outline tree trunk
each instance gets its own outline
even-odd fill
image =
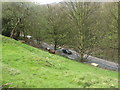
[[[58,40],[54,39],[54,49],[56,52],[57,48],[57,41]]]
[[[19,18],[13,29],[12,29],[10,37],[13,38],[14,38],[14,37],[16,30],[18,24],[20,23],[21,19]]]
[[[18,40],[20,36],[20,31],[16,31],[15,39]]]
[[[56,52],[57,46],[57,44],[54,45],[54,49]]]
[[[84,53],[82,52],[81,51],[80,56],[81,60],[79,61],[84,62]]]

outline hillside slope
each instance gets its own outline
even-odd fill
[[[14,40],[7,37],[2,36],[2,74],[3,80],[2,84],[11,83],[13,83],[8,87],[14,87],[25,88],[29,87],[30,88],[101,88],[118,87],[118,73],[113,71],[105,70],[87,65],[76,62],[57,55],[52,54],[27,45]]]

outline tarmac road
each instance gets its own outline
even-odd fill
[[[98,64],[98,67],[101,68],[115,71],[120,72],[120,70],[118,68],[119,65],[117,63],[111,62],[106,60],[91,56],[89,56],[86,61],[85,59],[85,62],[83,62],[89,64],[94,63]],[[74,51],[69,49],[72,53],[72,55],[69,55],[62,52],[62,49],[57,50],[56,51],[59,55],[63,56],[72,60],[78,61],[80,58],[79,54],[78,53]],[[53,49],[53,46],[51,45],[49,45],[45,43],[44,42],[40,48],[44,49],[47,48]]]

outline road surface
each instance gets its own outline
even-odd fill
[[[98,67],[105,69],[111,70],[115,71],[120,72],[120,70],[118,68],[119,65],[117,63],[111,62],[106,60],[91,56],[89,56],[85,62],[83,62],[89,64],[94,63],[98,64]],[[78,53],[74,51],[69,49],[72,53],[72,55],[69,55],[62,52],[62,49],[57,50],[56,51],[59,55],[63,56],[72,60],[78,61],[80,58],[79,54]],[[51,45],[49,45],[45,43],[43,43],[40,48],[44,49],[47,48],[53,49],[53,46]]]

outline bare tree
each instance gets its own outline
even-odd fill
[[[47,23],[48,27],[47,25],[48,34],[48,38],[52,40],[51,41],[54,45],[54,50],[56,50],[58,45],[59,45],[63,44],[65,39],[66,33],[66,29],[65,24],[66,26],[66,19],[65,21],[66,16],[65,13],[60,9],[64,7],[61,6],[61,4],[54,4],[56,5],[52,4],[54,5],[47,5],[48,11],[47,18],[46,16],[47,20],[48,24]]]
[[[99,9],[99,3],[89,2],[76,2],[78,1],[72,2],[72,1],[70,2],[66,2],[66,5],[65,5],[67,9],[66,12],[67,10],[67,15],[69,16],[71,23],[71,24],[73,27],[71,31],[72,31],[73,37],[69,40],[73,39],[72,42],[73,45],[76,51],[80,54],[81,60],[81,62],[83,62],[84,56],[84,54],[91,54],[89,53],[93,50],[92,49],[95,45],[97,41],[97,38],[95,34],[95,30],[92,30],[94,26],[95,27],[97,26],[95,25],[97,21],[96,20],[97,16],[96,17],[95,12],[97,15],[97,10]]]

